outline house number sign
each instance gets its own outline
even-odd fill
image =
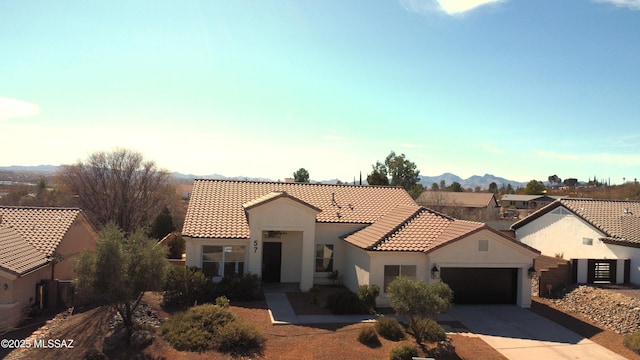
[[[254,249],[254,253],[257,253],[258,247],[258,240],[254,240],[253,245]]]

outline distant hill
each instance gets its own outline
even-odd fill
[[[53,172],[57,171],[58,167],[59,166],[49,165],[27,166],[11,165],[13,166],[0,167],[0,171],[20,171],[43,172]]]
[[[440,184],[441,179],[445,181],[446,186],[450,185],[454,182],[460,183],[465,189],[469,188],[473,189],[478,186],[484,189],[488,189],[490,184],[495,181],[499,188],[503,185],[507,186],[509,183],[515,189],[519,187],[525,187],[527,183],[507,179],[490,174],[486,174],[482,176],[475,175],[465,179],[463,179],[454,174],[449,173],[445,173],[438,176],[420,176],[420,183],[427,188],[430,188],[433,183]]]
[[[440,184],[440,180],[444,180],[447,186],[451,185],[454,182],[458,182],[465,188],[474,188],[478,186],[484,189],[488,189],[490,182],[494,182],[499,186],[510,184],[514,189],[518,187],[525,187],[526,183],[510,180],[489,174],[481,176],[476,175],[463,179],[456,175],[451,173],[445,173],[438,176],[420,176],[420,183],[428,189],[434,183]],[[171,175],[180,183],[190,183],[194,179],[215,179],[261,181],[282,181],[285,179],[272,179],[260,177],[256,177],[236,176],[230,177],[218,174],[200,175],[178,173],[174,171]],[[58,170],[59,166],[50,165],[24,166],[14,165],[10,166],[0,167],[0,171],[23,173],[52,173]],[[312,184],[318,182],[328,184],[335,184],[339,179],[332,179],[323,181],[311,180]],[[344,183],[352,184],[354,180],[349,180]],[[366,184],[366,177],[364,175],[363,184]],[[356,184],[360,180],[356,179]]]

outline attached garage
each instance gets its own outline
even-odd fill
[[[444,267],[440,269],[441,273],[441,280],[448,285],[454,291],[454,304],[516,304],[518,287],[518,268],[474,268],[452,267]]]

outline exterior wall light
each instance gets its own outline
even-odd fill
[[[8,285],[6,282],[3,286],[4,290],[7,290],[8,289]]]
[[[533,265],[531,265],[527,272],[529,278],[532,279],[536,273],[536,271]]]
[[[440,272],[436,264],[435,263],[431,269],[431,278],[434,279],[439,279],[440,277]]]

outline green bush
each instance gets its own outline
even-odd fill
[[[198,304],[210,303],[214,298],[213,294],[214,288],[211,278],[206,276],[199,268],[194,267],[190,268],[181,266],[171,266],[168,272],[166,282],[164,288],[163,301],[163,305],[169,307],[173,306],[182,307],[192,306]]]
[[[215,288],[216,292],[216,296],[224,296],[233,301],[249,301],[260,300],[264,298],[260,279],[257,275],[251,274],[244,275],[240,274],[235,274],[230,276],[225,276]]]
[[[171,259],[182,259],[182,255],[184,254],[185,250],[185,241],[181,236],[180,232],[172,232],[169,236],[167,242],[168,252],[167,257]]]
[[[359,286],[358,291],[358,297],[368,309],[370,313],[375,313],[376,299],[380,292],[379,286],[375,285],[363,285]]]
[[[410,360],[414,357],[418,357],[418,349],[413,345],[404,344],[392,349],[390,352],[390,360]]]
[[[220,329],[215,340],[215,345],[218,351],[238,355],[250,355],[256,352],[261,352],[265,345],[266,339],[253,325],[238,318],[237,320],[229,323]]]
[[[345,291],[330,295],[327,299],[327,308],[334,314],[365,314],[369,313],[367,306],[360,299],[355,293],[349,291]]]
[[[640,354],[640,331],[625,335],[623,340],[623,344],[628,348],[636,353]]]
[[[200,352],[213,348],[213,341],[223,327],[228,324],[236,320],[235,316],[227,309],[214,305],[204,305],[196,306],[184,312],[176,314],[162,325],[162,334],[166,341],[170,343],[175,349],[183,351],[196,351]]]
[[[420,318],[415,321],[414,329],[411,329],[411,332],[415,339],[418,344],[422,343],[423,341],[432,342],[436,342],[446,340],[446,334],[443,328],[435,321],[431,319],[426,319]]]
[[[370,347],[377,347],[381,345],[381,343],[379,339],[373,326],[367,326],[361,328],[357,338],[359,342]]]
[[[375,326],[376,331],[384,338],[388,340],[395,341],[401,340],[405,338],[405,332],[403,326],[395,318],[391,317],[382,317],[377,319]]]

